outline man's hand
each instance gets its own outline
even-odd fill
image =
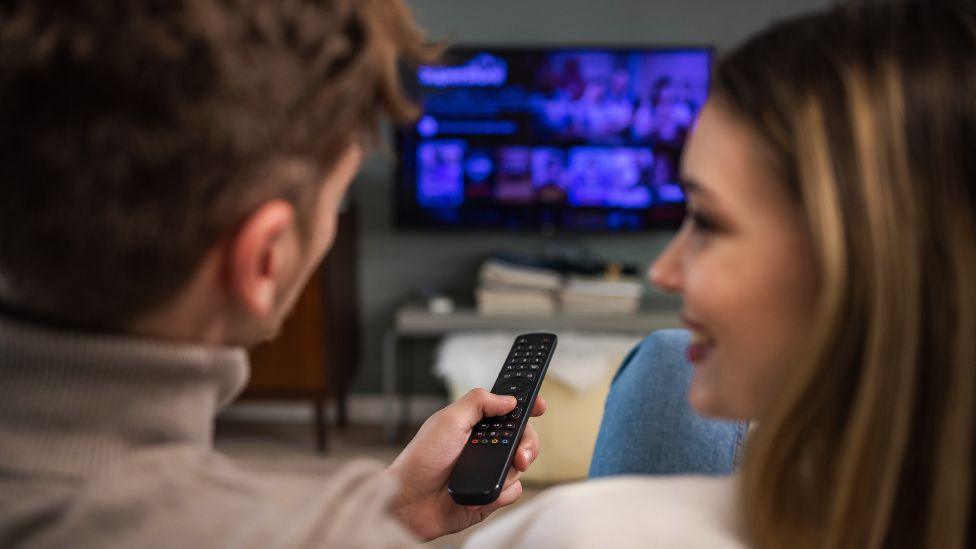
[[[416,534],[426,540],[462,530],[481,521],[496,509],[513,503],[521,496],[522,488],[519,478],[535,459],[539,451],[538,437],[531,425],[527,425],[501,493],[495,502],[482,506],[464,506],[454,503],[447,491],[447,484],[452,470],[476,423],[484,417],[502,416],[512,410],[516,403],[515,397],[495,395],[484,389],[474,389],[452,404],[437,412],[426,421],[417,434],[389,468],[400,480],[401,488],[393,510],[395,515]],[[531,412],[532,417],[545,413],[546,403],[538,396]]]

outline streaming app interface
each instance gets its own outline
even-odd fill
[[[673,225],[682,217],[684,197],[676,181],[683,145],[708,92],[711,51],[707,49],[663,50],[453,50],[440,65],[420,67],[408,82],[424,113],[416,124],[399,135],[400,175],[397,200],[399,221],[404,225],[530,228],[547,227],[572,230],[638,230]]]

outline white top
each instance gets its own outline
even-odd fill
[[[506,548],[601,548],[684,549],[697,548],[720,549],[746,549],[743,524],[736,505],[737,477],[664,477],[624,476],[578,483],[549,490],[517,509],[491,522],[473,535],[465,545],[465,549]]]

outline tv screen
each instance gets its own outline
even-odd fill
[[[395,207],[397,226],[406,228],[481,229],[514,229],[556,231],[635,231],[678,227],[684,214],[684,197],[677,181],[679,163],[689,130],[706,98],[713,54],[711,48],[573,49],[460,48],[449,50],[438,64],[420,67],[405,79],[410,92],[424,111],[414,126],[397,131],[398,162]]]

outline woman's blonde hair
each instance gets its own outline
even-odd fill
[[[904,548],[953,549],[973,546],[976,408],[976,8],[971,2],[923,1],[860,3],[778,24],[731,53],[717,66],[714,99],[753,127],[772,152],[776,168],[803,205],[817,257],[820,292],[817,321],[809,349],[797,349],[797,371],[751,441],[743,468],[743,498],[749,531],[759,547]]]

